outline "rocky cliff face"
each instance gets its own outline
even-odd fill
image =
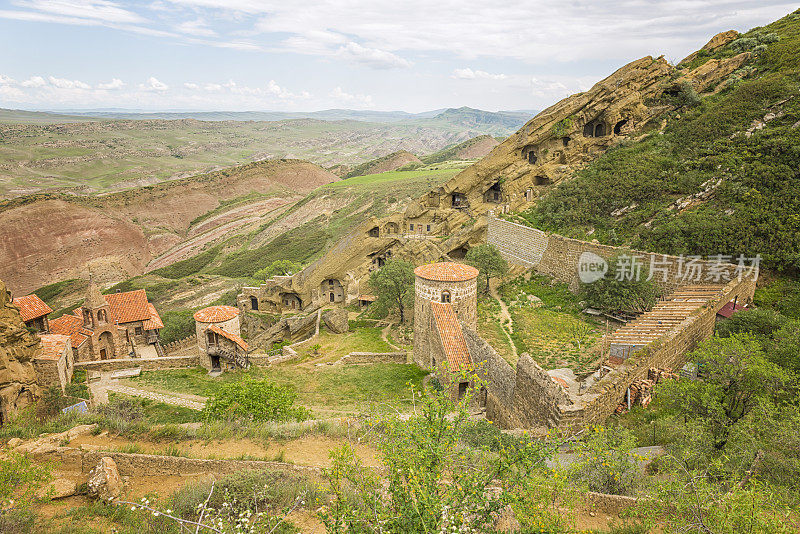
[[[20,409],[32,404],[40,392],[36,380],[36,376],[32,361],[39,346],[39,338],[31,333],[26,329],[16,306],[11,303],[11,296],[4,283],[0,280],[0,420],[7,420],[10,415]]]

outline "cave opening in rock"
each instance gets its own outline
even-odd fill
[[[548,185],[552,184],[552,182],[548,177],[544,176],[536,176],[535,179],[535,185],[539,186]]]
[[[566,136],[562,138],[562,143],[564,147],[568,147],[571,140],[572,139],[568,136]]]
[[[626,125],[628,121],[627,119],[623,119],[616,123],[613,130],[615,135],[620,135],[622,128]]]
[[[597,123],[599,124],[595,125],[594,132],[594,136],[596,137],[600,137],[605,136],[605,124],[601,123]]]

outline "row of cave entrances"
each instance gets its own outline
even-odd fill
[[[628,119],[622,119],[615,124],[613,129],[607,128],[607,125],[601,121],[593,121],[586,124],[583,129],[583,133],[584,137],[605,137],[611,130],[616,135],[620,135],[624,126],[628,123]],[[537,164],[538,158],[534,145],[529,145],[524,148],[522,152],[523,158],[527,160],[529,164]],[[572,139],[568,135],[561,138],[563,147],[568,147]]]

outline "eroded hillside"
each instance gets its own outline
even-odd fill
[[[28,292],[49,282],[87,276],[90,269],[102,282],[116,281],[143,273],[148,263],[186,240],[217,231],[217,238],[237,229],[236,221],[244,217],[262,225],[273,211],[298,200],[305,194],[335,179],[332,174],[308,162],[288,160],[262,162],[182,180],[92,198],[51,195],[27,197],[5,202],[0,209],[0,275],[17,292]],[[172,262],[186,257],[179,255]]]

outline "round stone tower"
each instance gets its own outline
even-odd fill
[[[208,354],[208,345],[215,343],[216,334],[209,331],[209,327],[214,326],[228,333],[240,336],[240,324],[239,311],[237,308],[229,306],[211,306],[195,312],[194,317],[196,324],[196,333],[201,365],[209,369],[219,368],[219,357],[214,358]]]
[[[451,305],[459,321],[465,324],[473,330],[477,328],[477,284],[478,270],[473,267],[458,263],[445,262],[420,266],[415,269],[414,358],[415,362],[423,368],[431,367],[432,302]]]

